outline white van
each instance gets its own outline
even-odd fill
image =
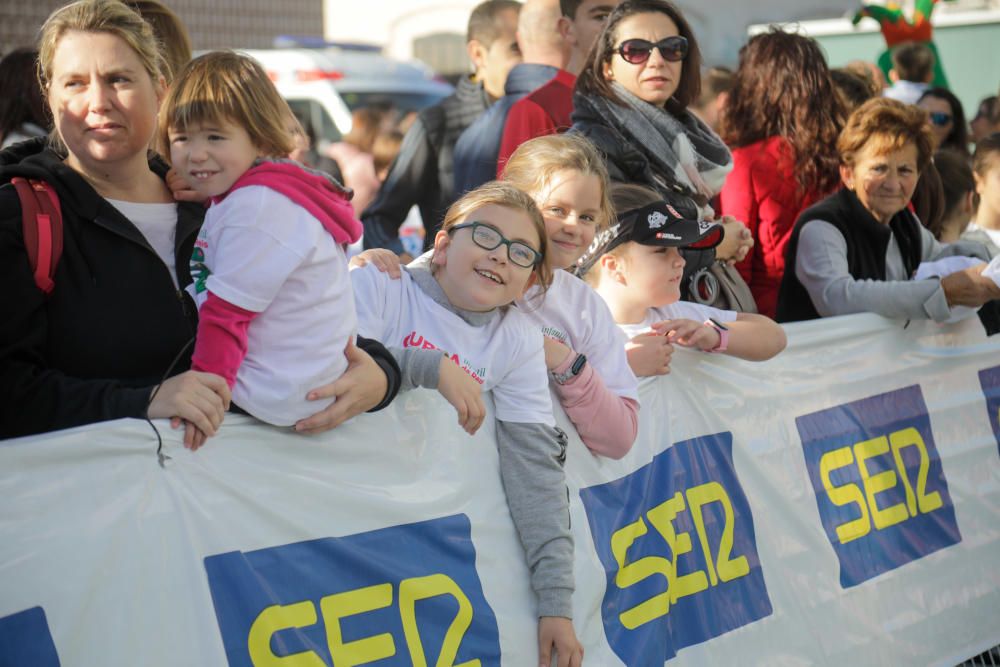
[[[251,50],[239,50],[259,61],[263,66],[279,92],[288,102],[296,116],[311,128],[319,145],[329,142],[336,142],[351,129],[351,112],[332,84],[338,73],[330,59],[322,52],[305,49],[271,49]]]

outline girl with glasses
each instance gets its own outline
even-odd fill
[[[961,103],[953,93],[944,88],[934,87],[924,92],[916,105],[928,112],[928,120],[932,133],[935,150],[946,148],[958,151],[968,158],[969,156],[967,123]]]
[[[541,331],[519,309],[510,307],[533,283],[545,287],[551,282],[544,221],[533,199],[510,185],[492,182],[466,194],[450,207],[434,239],[432,251],[398,271],[398,264],[389,273],[373,254],[366,263],[356,262],[351,272],[360,334],[382,341],[396,357],[403,372],[402,389],[435,388],[457,409],[460,426],[473,435],[486,417],[481,392],[493,392],[500,470],[511,514],[525,550],[538,605],[539,664],[548,664],[554,651],[562,664],[579,666],[583,654],[572,625],[573,547],[563,466],[566,443],[565,434],[555,427],[545,367],[545,351]]]
[[[731,154],[719,137],[687,108],[698,99],[701,58],[695,35],[680,10],[667,0],[627,0],[612,11],[578,79],[574,96],[573,131],[590,139],[605,156],[612,181],[645,185],[666,196],[683,195],[696,205],[703,220],[716,218],[710,202],[719,192],[732,166]],[[688,262],[696,269],[708,266],[713,259],[736,261],[743,259],[752,244],[748,230],[734,219],[728,219],[726,239],[716,250],[699,253],[699,261]]]

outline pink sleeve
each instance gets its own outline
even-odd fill
[[[620,396],[609,390],[588,362],[579,375],[562,385],[554,385],[561,404],[576,428],[583,442],[593,453],[615,459],[623,458],[630,450],[637,436],[639,403],[633,399]],[[567,361],[552,371],[557,373],[566,371],[575,359],[576,354],[570,354]]]
[[[243,309],[209,292],[206,301],[199,310],[199,323],[192,361],[192,370],[214,373],[224,378],[231,390],[233,388],[238,370],[247,352],[248,339],[247,330],[250,322],[258,313]]]

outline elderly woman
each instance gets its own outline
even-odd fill
[[[892,318],[948,320],[952,305],[978,306],[1000,297],[998,285],[981,275],[984,263],[940,278],[910,280],[920,263],[954,255],[965,255],[986,259],[985,248],[973,243],[939,244],[908,207],[921,172],[931,161],[933,143],[924,110],[881,97],[867,102],[852,114],[838,140],[842,189],[801,214],[787,248],[785,271],[778,298],[778,321],[795,321],[859,312],[873,312]]]
[[[687,109],[697,100],[700,87],[700,53],[694,34],[679,8],[665,0],[625,0],[610,14],[576,83],[572,131],[586,136],[604,154],[612,181],[645,185],[666,198],[687,197],[706,219],[716,216],[709,202],[718,195],[732,166],[731,152],[712,130]],[[714,252],[719,259],[743,260],[752,244],[749,230],[733,218],[725,219],[726,239]],[[688,256],[688,274],[699,262]]]
[[[163,61],[148,23],[118,0],[82,0],[55,11],[42,27],[39,54],[42,91],[54,119],[54,136],[21,143],[0,153],[0,277],[8,294],[0,324],[0,439],[130,416],[187,420],[210,435],[219,427],[231,396],[224,380],[216,375],[188,371],[197,314],[184,288],[191,280],[188,264],[205,209],[200,204],[176,203],[164,181],[168,166],[146,150],[154,135],[158,105],[164,92]],[[46,295],[36,282],[26,246],[20,199],[10,181],[16,176],[47,182],[61,203],[63,245],[53,276],[54,289]],[[376,404],[391,384],[370,358],[351,348],[348,356],[366,379],[345,376],[315,393],[329,397],[350,389],[348,401],[339,401],[301,425],[306,430],[333,426],[349,412]]]

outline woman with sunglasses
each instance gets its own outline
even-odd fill
[[[693,32],[679,9],[666,0],[626,0],[609,15],[606,25],[591,52],[576,85],[572,130],[589,138],[605,156],[612,181],[644,185],[668,197],[687,196],[698,208],[703,220],[716,217],[709,201],[719,193],[732,165],[731,153],[718,136],[687,108],[697,100],[700,88],[700,52]],[[719,259],[742,260],[752,244],[748,230],[733,218],[723,221],[727,229],[726,240],[714,252]],[[687,262],[692,272],[711,262],[710,256]]]
[[[928,113],[935,150],[945,148],[956,150],[968,158],[969,156],[967,123],[961,103],[955,95],[947,89],[935,87],[924,92],[916,104]]]

